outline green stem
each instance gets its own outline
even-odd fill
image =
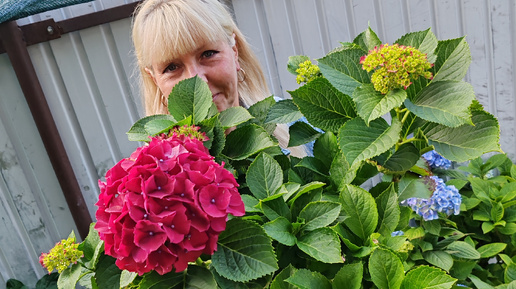
[[[401,121],[402,125],[403,125],[406,120],[407,119],[410,112],[409,110],[405,108],[404,110],[406,110],[404,115]]]
[[[204,264],[203,260],[199,257],[198,257],[195,262],[196,264],[197,265],[203,267],[204,267],[205,264]]]

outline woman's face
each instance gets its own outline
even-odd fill
[[[230,107],[239,106],[239,100],[237,87],[238,83],[237,71],[239,68],[237,46],[231,46],[225,41],[222,40],[218,42],[204,44],[194,51],[169,60],[161,63],[152,63],[151,69],[146,69],[164,96],[168,97],[174,86],[180,81],[197,75],[207,83],[212,94],[213,101],[220,112]]]

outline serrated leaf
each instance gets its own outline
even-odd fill
[[[63,271],[61,273],[58,279],[58,280],[57,284],[58,288],[75,288],[78,281],[81,276],[81,270],[82,268],[80,264],[73,264],[72,266],[67,268]]]
[[[382,118],[371,121],[368,127],[361,118],[355,118],[345,123],[339,130],[338,139],[339,145],[346,159],[352,167],[356,163],[377,156],[391,148],[398,140],[401,129],[401,122],[394,118],[391,126]]]
[[[452,267],[454,262],[453,259],[450,254],[447,253],[443,251],[424,251],[423,254],[424,259],[429,263],[435,266],[445,270],[449,272]]]
[[[325,276],[318,272],[313,272],[309,270],[305,269],[300,269],[295,271],[293,275],[284,281],[298,287],[300,289],[315,289],[313,288],[322,289],[331,289],[331,284],[329,280]]]
[[[414,145],[410,143],[405,143],[399,147],[395,153],[388,157],[385,161],[380,165],[391,172],[402,173],[411,169],[417,163],[420,158],[420,153],[418,149]]]
[[[292,225],[289,220],[283,217],[279,217],[274,220],[264,224],[263,227],[266,233],[273,239],[284,245],[288,246],[292,246],[296,244],[296,237],[292,233]]]
[[[373,84],[364,84],[354,90],[352,97],[357,106],[358,115],[369,125],[369,122],[381,117],[389,112],[393,109],[402,105],[407,96],[406,91],[401,89],[391,90],[386,94],[383,94],[375,90]]]
[[[516,182],[512,182],[506,184],[501,188],[500,193],[503,197],[501,201],[503,203],[508,202],[516,198]]]
[[[299,120],[303,115],[298,108],[291,99],[284,99],[286,100],[279,101],[274,105],[270,109],[265,119],[265,123],[283,123],[281,124],[290,123]]]
[[[310,124],[325,131],[330,131],[334,132],[347,121],[355,117],[356,113],[353,101],[350,97],[341,93],[332,86],[326,78],[317,78],[293,91],[289,91],[295,104],[297,105]]]
[[[501,252],[506,248],[507,244],[503,243],[492,243],[481,246],[476,250],[481,254],[481,258],[489,258],[494,256]]]
[[[413,100],[405,100],[405,105],[412,113],[425,120],[435,123],[441,124],[450,127],[457,127],[466,124],[471,124],[471,116],[469,108],[475,96],[472,86],[469,83],[456,81],[441,81],[437,82],[433,82],[421,90]]]
[[[317,139],[322,133],[313,128],[310,124],[300,121],[296,122],[289,127],[289,137],[290,135],[288,146],[291,147],[302,145],[313,141]]]
[[[273,194],[283,183],[283,174],[280,164],[272,157],[265,153],[261,153],[251,164],[248,169],[246,179],[247,184],[252,194],[259,200],[264,199]]]
[[[314,157],[308,157],[308,156],[303,158],[300,162],[295,165],[295,167],[303,167],[308,169],[321,175],[328,176],[328,171],[324,163]]]
[[[207,269],[202,267],[196,266],[189,266],[187,270],[186,281],[183,288],[186,289],[218,289],[217,284],[212,273]]]
[[[149,122],[157,120],[165,120],[173,122],[177,122],[172,116],[168,115],[151,115],[153,116],[148,116],[140,119],[136,122],[135,122],[127,133],[129,141],[141,141],[148,142],[149,140],[150,133],[146,131],[145,126]]]
[[[339,238],[336,232],[329,228],[325,227],[316,229],[298,238],[296,243],[300,250],[304,252],[315,259],[324,263],[342,263],[343,261],[341,255],[341,247],[340,243]]]
[[[399,204],[396,191],[392,183],[388,188],[388,189],[381,193],[375,200],[377,205],[378,213],[379,217],[378,228],[377,232],[384,236],[389,236],[396,228],[400,219],[400,211]]]
[[[132,272],[125,270],[123,270],[120,277],[120,288],[123,288],[127,286],[132,283],[138,274],[136,272]]]
[[[450,254],[454,256],[459,258],[470,259],[478,259],[482,256],[480,254],[474,247],[467,243],[463,241],[455,241],[446,247],[446,251]]]
[[[166,289],[175,288],[179,285],[184,283],[184,276],[183,272],[178,273],[172,272],[162,275],[158,274],[156,271],[152,271],[149,273],[144,275],[141,281],[138,286],[138,289]]]
[[[406,276],[401,285],[401,289],[450,289],[457,280],[450,276],[440,269],[427,266],[420,266],[416,268],[409,271]]]
[[[157,119],[149,121],[145,125],[145,130],[149,135],[153,135],[153,136],[161,133],[165,133],[169,131],[176,123],[174,121],[166,119]]]
[[[393,253],[387,250],[381,248],[377,248],[371,255],[369,259],[369,271],[373,282],[378,288],[393,289],[399,289],[404,277],[404,273],[403,266],[399,258]]]
[[[183,80],[177,83],[173,88],[169,97],[168,108],[170,114],[177,120],[183,120],[192,115],[193,124],[197,124],[206,118],[212,104],[212,94],[207,83],[197,76]]]
[[[340,153],[340,149],[339,149],[337,141],[337,137],[331,132],[326,132],[319,137],[314,143],[313,152],[314,157],[321,161],[321,162],[325,167],[325,171],[328,171],[330,168],[335,156]]]
[[[303,55],[298,55],[296,56],[289,56],[288,62],[287,65],[287,70],[291,73],[295,75],[299,74],[295,71],[299,68],[299,64],[311,59],[307,56]]]
[[[241,282],[246,282],[269,274],[277,270],[278,267],[271,241],[261,226],[251,221],[247,221],[240,219],[232,219],[227,222],[226,230],[220,234],[218,242],[218,248],[212,256],[212,265],[220,275],[230,280]]]
[[[362,69],[360,62],[361,57],[367,54],[367,50],[356,48],[351,48],[328,54],[322,58],[318,59],[319,67],[324,77],[338,90],[344,94],[350,96],[354,93],[352,92],[363,83],[370,83],[370,73]]]
[[[459,81],[463,79],[466,74],[471,62],[471,56],[469,46],[464,37],[461,38],[439,41],[435,51],[437,58],[434,67],[434,74],[432,82],[435,82],[445,80],[455,80]]]
[[[285,280],[294,275],[294,273],[298,270],[295,268],[290,264],[284,269],[275,277],[270,286],[270,289],[296,289],[298,288],[294,285],[287,283]]]
[[[349,289],[360,289],[362,284],[363,274],[363,264],[360,262],[357,263],[347,264],[341,267],[341,269],[337,273],[334,278],[332,282],[332,289],[340,289],[344,288]]]
[[[220,113],[219,118],[220,123],[224,129],[225,129],[236,126],[245,122],[253,118],[254,118],[249,112],[248,110],[243,107],[239,106],[235,106],[237,107],[232,107],[228,108]]]
[[[353,43],[360,46],[364,51],[368,51],[373,50],[376,46],[380,46],[382,44],[381,41],[373,30],[369,27],[365,31],[361,33],[357,36],[354,38]]]
[[[323,227],[327,226],[334,222],[340,214],[341,206],[339,203],[332,202],[326,201],[319,201],[317,202],[312,202],[305,206],[301,212],[300,211],[299,217],[305,219],[305,224],[302,228],[306,231],[311,231]]]
[[[474,275],[468,275],[469,278],[476,287],[476,288],[483,289],[493,289],[496,288],[486,283],[479,278]]]
[[[259,126],[253,124],[237,128],[226,137],[226,145],[221,153],[229,158],[235,160],[242,160],[265,149],[277,145],[271,138],[269,133]]]
[[[494,202],[491,211],[491,218],[495,223],[501,221],[504,215],[504,211],[505,211],[503,206],[500,202],[496,202],[495,204]]]
[[[394,42],[401,45],[414,47],[423,53],[427,54],[428,61],[432,64],[435,60],[435,55],[433,54],[438,44],[438,41],[436,37],[433,33],[429,27],[427,30],[415,32],[410,33],[406,34],[399,39]]]
[[[340,194],[340,199],[343,210],[348,218],[343,221],[352,232],[363,240],[365,240],[373,233],[377,226],[378,222],[378,213],[375,201],[371,194],[362,188],[346,184]]]
[[[509,283],[515,280],[516,280],[516,263],[511,263],[505,268],[504,275],[504,279],[505,283]]]
[[[446,159],[457,162],[462,162],[482,156],[485,153],[493,151],[500,151],[499,138],[499,129],[498,122],[495,117],[484,111],[472,111],[472,121],[474,125],[463,125],[456,128],[452,128],[437,124],[428,123],[423,127],[423,131],[428,140],[430,145],[433,145],[436,151]]]
[[[102,255],[97,265],[97,268],[95,272],[95,279],[97,284],[99,288],[114,289],[120,289],[120,279],[122,272],[115,263],[116,259],[110,256],[106,255]],[[69,288],[74,288],[73,286]]]
[[[398,190],[398,199],[400,202],[409,198],[413,197],[426,199],[432,196],[433,192],[425,182],[425,178],[420,178],[416,176],[407,174],[400,180]]]

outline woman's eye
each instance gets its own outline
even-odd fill
[[[219,51],[212,50],[208,50],[202,53],[202,57],[207,58],[211,57],[217,54],[218,52]]]
[[[163,73],[170,72],[171,72],[177,69],[177,65],[173,64],[169,64],[165,69],[163,72]]]

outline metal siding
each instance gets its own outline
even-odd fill
[[[509,0],[490,1],[460,0],[233,0],[232,4],[237,22],[255,50],[267,76],[267,80],[273,94],[288,98],[288,91],[298,88],[295,77],[286,70],[288,56],[304,54],[317,59],[342,42],[350,41],[370,25],[384,42],[391,43],[407,32],[431,28],[439,39],[455,38],[467,35],[473,60],[466,78],[473,86],[481,103],[500,120],[502,148],[516,161],[515,119],[516,111],[515,97],[516,75],[513,71],[516,57],[514,50],[516,43],[514,17],[516,13],[516,4]],[[98,181],[113,164],[133,151],[138,144],[128,141],[125,133],[133,122],[143,114],[130,38],[130,19],[126,19],[68,34],[59,39],[29,47],[29,52],[89,209],[93,217],[98,193]],[[6,280],[13,277],[26,282],[30,288],[44,273],[38,262],[38,254],[50,249],[56,241],[67,236],[75,227],[56,178],[13,71],[6,55],[0,55],[0,212],[0,288],[4,288]],[[52,11],[19,20],[20,25],[51,18],[57,21],[131,2],[126,0],[99,0],[92,2]]]

